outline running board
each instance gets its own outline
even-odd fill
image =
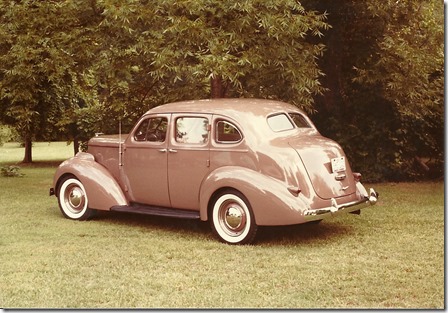
[[[194,211],[177,209],[150,206],[136,205],[130,206],[115,206],[111,207],[111,211],[121,212],[134,213],[148,215],[161,216],[178,218],[189,219],[199,219],[200,215],[198,211]]]

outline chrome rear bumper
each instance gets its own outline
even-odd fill
[[[312,209],[304,211],[304,217],[307,222],[310,221],[321,220],[333,216],[340,215],[340,214],[353,212],[370,206],[375,205],[378,199],[379,195],[373,188],[370,188],[369,195],[365,195],[363,199],[359,201],[342,204],[338,205],[336,200],[333,197],[331,200],[332,206],[324,208],[318,209]]]

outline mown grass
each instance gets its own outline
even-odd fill
[[[20,178],[0,177],[0,260],[1,264],[0,295],[0,307],[7,308],[430,308],[444,308],[444,182],[385,184],[374,185],[381,195],[378,206],[365,210],[360,216],[349,215],[325,221],[317,225],[262,228],[255,246],[231,246],[219,243],[200,222],[126,214],[104,213],[89,222],[78,222],[64,219],[59,211],[55,197],[49,197],[48,192],[54,171],[59,161],[71,155],[73,149],[62,143],[37,143],[34,147],[35,166],[21,166],[25,176]],[[0,166],[21,161],[23,149],[9,143],[0,149]]]

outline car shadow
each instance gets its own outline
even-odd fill
[[[273,245],[291,245],[310,244],[325,245],[339,241],[342,238],[352,236],[354,231],[352,225],[344,225],[325,221],[317,224],[312,223],[287,226],[269,226],[260,227],[255,240],[254,245],[266,246]],[[208,222],[204,222],[197,220],[182,219],[158,216],[143,215],[130,213],[110,212],[100,212],[93,218],[96,222],[109,223],[122,226],[131,227],[139,227],[145,230],[157,231],[158,230],[169,233],[176,236],[186,238],[196,238],[201,237],[205,239],[217,241],[212,232]]]
[[[353,226],[322,222],[317,224],[311,223],[283,226],[266,226],[259,229],[255,243],[261,245],[270,245],[274,244],[279,245],[286,245],[313,244],[320,245],[318,244],[326,245],[341,240],[341,238],[348,237],[353,234]]]
[[[184,219],[160,216],[147,215],[141,214],[105,211],[100,211],[92,218],[92,222],[110,223],[116,225],[132,227],[139,227],[145,230],[170,232],[172,234],[178,234],[179,237],[196,237],[201,236],[213,238],[213,236],[209,227],[208,223],[193,219]]]

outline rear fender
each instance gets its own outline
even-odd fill
[[[214,195],[221,190],[226,189],[234,189],[243,193],[248,200],[252,208],[257,225],[288,225],[299,224],[305,222],[303,214],[309,207],[306,200],[301,195],[295,196],[289,191],[286,183],[247,168],[228,166],[217,169],[212,172],[204,181],[201,187],[200,198],[200,214],[201,220],[208,220],[208,207],[212,204]]]
[[[68,176],[75,176],[81,181],[85,188],[89,203],[89,208],[100,210],[110,210],[111,206],[124,205],[129,205],[129,204],[119,184],[106,168],[95,161],[93,155],[88,153],[80,152],[76,156],[65,161],[59,166],[54,177],[53,184],[56,196],[58,195],[58,190],[64,178]]]

